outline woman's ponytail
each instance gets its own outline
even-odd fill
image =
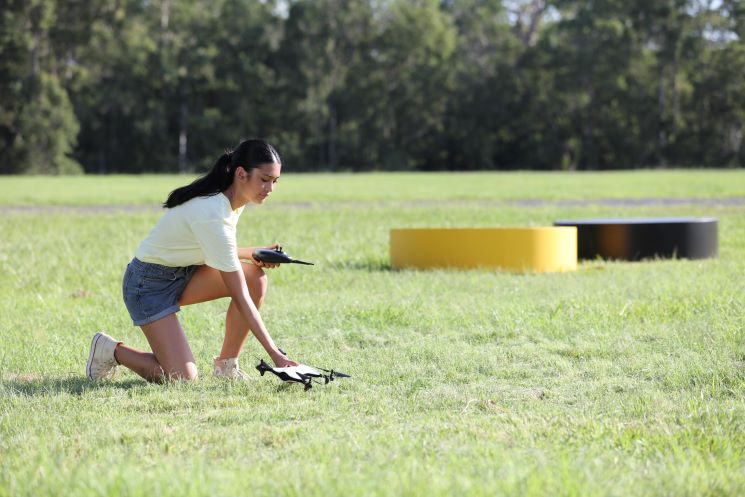
[[[281,163],[279,156],[275,149],[263,140],[245,140],[233,151],[228,151],[220,156],[210,171],[204,176],[197,179],[190,184],[176,189],[171,192],[162,207],[172,208],[184,203],[193,198],[212,196],[225,191],[229,188],[233,181],[235,169],[240,166],[247,170],[255,168],[268,163]]]
[[[228,188],[232,181],[231,160],[232,153],[228,152],[220,156],[210,171],[204,176],[199,178],[190,184],[176,189],[171,192],[163,206],[166,208],[172,208],[196,197],[215,195]]]

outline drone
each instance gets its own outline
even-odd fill
[[[324,385],[337,378],[348,378],[350,375],[332,370],[311,367],[306,365],[302,365],[280,368],[276,368],[269,365],[264,360],[260,359],[260,361],[256,368],[262,377],[267,372],[271,372],[285,382],[292,382],[303,383],[305,391],[310,390],[314,381],[318,383],[322,381]]]

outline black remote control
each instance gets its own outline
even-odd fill
[[[284,252],[283,252],[281,246],[276,249],[256,249],[253,253],[254,260],[255,259],[262,262],[284,264],[291,263],[307,265],[315,265],[312,263],[294,259]]]

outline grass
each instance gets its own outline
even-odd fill
[[[587,204],[491,205],[487,200],[645,197],[710,198],[745,196],[742,172],[652,172],[595,174],[353,175],[288,175],[269,205],[244,211],[238,237],[244,245],[281,241],[291,254],[318,263],[315,267],[284,267],[270,273],[270,293],[262,313],[276,342],[302,361],[351,373],[354,377],[306,392],[255,373],[246,384],[215,381],[208,368],[221,343],[225,300],[182,309],[180,314],[203,377],[198,383],[152,386],[123,371],[112,381],[93,384],[82,373],[92,333],[102,328],[134,346],[147,347],[141,332],[132,327],[121,300],[121,275],[135,248],[160,215],[156,209],[5,209],[0,219],[0,485],[0,496],[265,494],[295,496],[491,495],[743,495],[745,486],[745,205],[629,205]],[[721,254],[716,259],[581,263],[578,272],[546,275],[482,271],[391,271],[387,259],[388,228],[411,226],[546,225],[561,217],[622,216],[718,216]],[[177,177],[85,178],[9,178],[0,180],[5,205],[151,204],[179,182]],[[249,369],[261,353],[256,341],[250,341],[242,362]],[[141,198],[131,193],[143,184]]]
[[[745,170],[664,170],[585,172],[508,172],[496,174],[487,172],[451,173],[371,173],[349,174],[293,174],[289,164],[280,183],[281,195],[275,195],[274,205],[301,202],[310,204],[370,201],[393,202],[473,200],[499,201],[519,199],[570,200],[584,199],[669,198],[742,198],[745,194]],[[137,176],[103,176],[61,177],[29,176],[5,177],[0,182],[0,205],[28,206],[39,205],[156,205],[163,202],[169,191],[190,181],[193,176],[161,175],[141,175]]]

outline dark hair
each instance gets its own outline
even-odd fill
[[[240,166],[247,170],[256,168],[264,164],[276,163],[281,164],[279,154],[269,143],[259,139],[251,139],[241,142],[233,151],[229,150],[220,156],[210,171],[190,184],[176,189],[171,192],[162,207],[172,208],[196,197],[212,196],[227,190],[233,182],[235,169]]]

